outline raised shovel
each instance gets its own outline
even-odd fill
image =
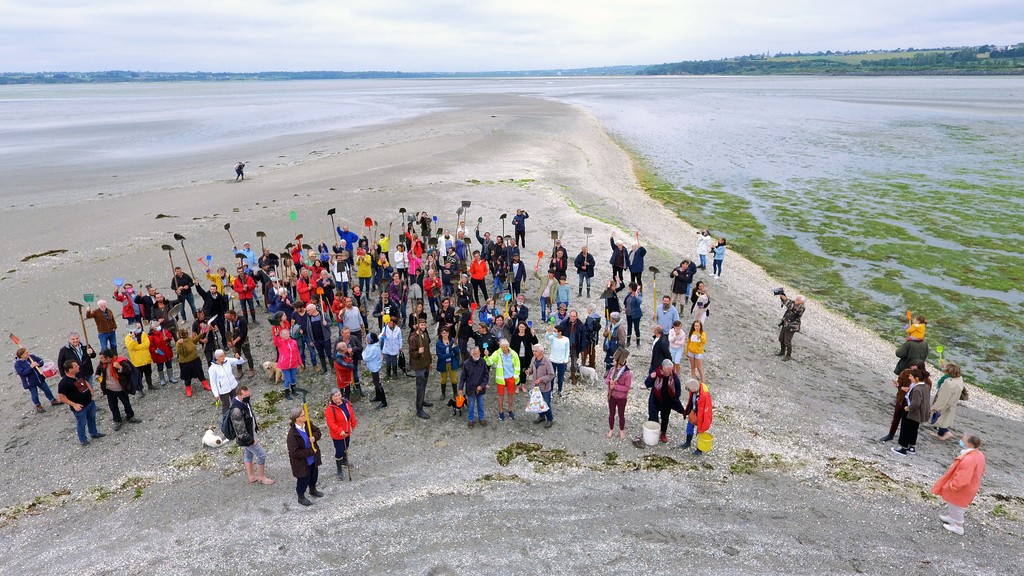
[[[189,267],[190,272],[192,276],[193,280],[195,280],[195,274],[191,266],[191,262],[189,257],[185,248],[184,241],[187,239],[182,235],[175,232],[174,238],[180,242],[183,252],[186,258],[186,261]]]
[[[169,260],[172,271],[172,275],[173,277],[175,267],[171,253],[175,250],[173,246],[164,244],[160,247],[168,253]]]
[[[655,266],[649,266],[648,271],[652,273],[653,277],[653,300],[655,311],[654,317],[656,322],[658,300],[657,299],[657,289],[656,284],[657,276],[661,271]]]
[[[87,348],[91,348],[84,320],[83,309],[83,304],[77,302],[71,301],[67,301],[71,305],[77,307],[82,329],[82,333],[86,343]]]

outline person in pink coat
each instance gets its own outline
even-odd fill
[[[984,454],[980,451],[981,439],[975,435],[964,435],[960,442],[962,449],[950,467],[931,489],[932,493],[943,499],[947,504],[947,515],[939,515],[945,529],[959,535],[964,533],[964,510],[974,499],[979,489],[981,480],[986,467]]]
[[[277,364],[283,375],[283,384],[285,391],[285,398],[290,401],[292,392],[296,382],[297,372],[297,368],[302,365],[302,361],[296,341],[292,338],[289,330],[280,330],[273,338],[273,342],[278,352],[278,357]]]

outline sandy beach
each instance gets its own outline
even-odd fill
[[[353,482],[335,480],[325,458],[320,487],[328,495],[309,508],[297,507],[284,443],[286,423],[275,423],[263,436],[274,486],[247,486],[237,452],[202,447],[199,436],[218,414],[207,394],[186,399],[179,388],[169,387],[132,401],[142,422],[113,433],[105,403],[99,404],[99,427],[109,435],[80,450],[74,436],[74,418],[61,407],[36,415],[10,364],[0,403],[3,448],[0,574],[64,574],[70,561],[83,574],[279,574],[287,572],[393,574],[577,574],[599,570],[629,574],[1008,574],[1020,569],[1014,555],[1024,533],[1024,408],[976,390],[960,407],[953,433],[980,433],[989,465],[978,500],[969,509],[965,537],[942,530],[939,502],[928,490],[957,454],[956,443],[941,443],[922,432],[916,455],[900,459],[876,439],[885,433],[892,410],[894,346],[810,300],[789,364],[774,357],[780,311],[771,275],[730,250],[721,279],[707,279],[714,308],[708,324],[707,382],[715,401],[714,450],[698,459],[681,449],[683,418],[674,415],[669,444],[643,450],[605,437],[607,412],[603,384],[582,383],[554,404],[556,425],[545,431],[524,414],[515,422],[497,422],[494,394],[487,394],[490,427],[471,429],[436,400],[429,422],[414,417],[412,378],[388,384],[389,408],[380,412],[356,402],[359,425],[352,444]],[[301,231],[309,242],[331,237],[326,209],[338,208],[338,222],[360,230],[365,215],[386,226],[402,207],[438,214],[443,228],[453,227],[460,200],[471,200],[470,223],[483,216],[482,230],[501,231],[500,213],[529,209],[525,262],[534,264],[537,250],[550,251],[549,230],[559,230],[571,259],[584,242],[583,227],[594,228],[589,244],[599,266],[592,298],[572,302],[581,311],[610,277],[608,238],[629,241],[638,230],[651,263],[666,272],[695,250],[696,230],[639,190],[630,159],[587,111],[550,100],[495,94],[449,97],[450,109],[415,119],[327,136],[299,157],[251,157],[245,181],[234,183],[228,158],[223,180],[196,183],[183,171],[180,185],[63,205],[0,211],[4,239],[0,323],[38,355],[54,360],[69,330],[80,330],[76,311],[66,303],[90,292],[109,299],[115,276],[168,291],[170,266],[160,244],[173,244],[175,263],[186,263],[171,234],[183,233],[191,260],[211,254],[215,263],[231,262],[227,223],[238,242],[257,242],[258,229],[276,251]],[[515,441],[567,452],[498,464],[495,454]],[[646,417],[647,394],[637,377],[626,413],[632,435]],[[645,300],[644,345],[629,358],[636,374],[644,373],[650,357],[650,304]],[[306,382],[319,423],[333,377]],[[266,321],[252,336],[256,361],[274,359]],[[261,373],[245,380],[258,400],[275,386]],[[531,275],[526,292],[532,315],[540,288]],[[438,397],[437,374],[432,372],[427,397]],[[22,259],[48,250],[68,250],[56,256]],[[664,273],[656,285],[659,295],[671,287]],[[296,404],[281,403],[277,416]]]

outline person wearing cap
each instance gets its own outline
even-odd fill
[[[214,352],[214,362],[208,369],[208,380],[211,392],[215,399],[220,405],[222,414],[229,410],[232,396],[238,385],[232,366],[242,364],[246,361],[242,358],[228,358],[223,349],[219,349]]]
[[[613,356],[613,365],[607,372],[605,378],[607,389],[608,409],[608,424],[609,430],[605,436],[611,440],[614,432],[615,415],[618,414],[619,428],[619,436],[622,441],[626,438],[625,427],[625,409],[632,383],[632,375],[627,363],[629,352],[628,347],[617,348]]]
[[[686,382],[685,387],[688,392],[688,398],[682,414],[687,418],[685,441],[680,446],[683,450],[691,447],[694,434],[703,434],[711,427],[713,410],[711,395],[705,383],[692,378]],[[703,453],[699,448],[694,448],[693,455],[699,455]]]
[[[30,354],[28,350],[22,347],[16,351],[14,364],[15,372],[19,375],[24,389],[30,392],[31,399],[37,413],[44,413],[45,411],[40,402],[38,393],[41,389],[45,397],[49,400],[51,405],[58,405],[62,403],[55,399],[42,373],[43,360],[37,356]]]
[[[306,507],[313,503],[304,496],[308,488],[310,496],[319,498],[325,494],[317,490],[318,469],[322,462],[320,447],[318,443],[322,435],[320,429],[309,421],[303,409],[296,407],[290,413],[290,425],[288,430],[286,442],[292,474],[296,479],[296,491],[298,498],[298,503]]]
[[[551,428],[553,424],[553,410],[551,398],[552,382],[555,377],[555,370],[549,358],[545,356],[543,348],[540,344],[535,344],[532,349],[532,356],[529,367],[526,371],[527,375],[532,377],[534,386],[538,388],[548,406],[548,410],[539,414],[534,423],[538,424],[545,423],[545,428]]]
[[[242,262],[240,262],[240,267],[246,269],[257,266],[257,259],[255,253],[252,249],[250,242],[247,241],[243,243],[243,248],[240,250],[237,246],[233,246],[233,253],[235,257],[243,258]]]
[[[645,387],[651,390],[648,401],[648,421],[660,422],[660,443],[668,443],[667,431],[669,426],[669,417],[672,410],[683,411],[679,398],[680,390],[680,382],[670,358],[666,358],[645,380]]]

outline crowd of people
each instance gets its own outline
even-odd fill
[[[363,397],[362,379],[370,377],[376,410],[389,407],[386,389],[403,376],[415,378],[414,415],[423,420],[431,419],[430,375],[436,371],[440,398],[460,413],[465,406],[468,428],[486,427],[495,411],[499,422],[516,421],[516,410],[525,403],[535,415],[534,423],[550,429],[567,381],[578,386],[584,372],[608,394],[608,438],[626,439],[626,410],[637,369],[647,393],[647,418],[660,426],[658,441],[666,444],[673,411],[686,418],[682,447],[698,455],[710,448],[713,405],[704,365],[712,300],[707,280],[722,277],[727,239],[712,239],[709,230],[699,232],[695,252],[670,271],[671,288],[645,312],[645,274],[659,272],[645,266],[646,251],[638,234],[628,243],[611,235],[608,282],[592,301],[592,279],[599,274],[597,262],[585,243],[570,263],[576,274],[574,297],[567,249],[554,237],[549,252],[538,250],[533,269],[537,290],[531,289],[525,210],[516,210],[511,236],[480,231],[481,217],[472,231],[461,218],[454,230],[438,228],[436,216],[402,211],[398,229],[374,230],[370,218],[363,236],[341,225],[333,242],[309,246],[300,234],[279,253],[264,248],[258,256],[249,241],[232,248],[238,261],[233,273],[206,260],[202,279],[175,267],[169,299],[150,283],[138,291],[131,283],[117,282],[111,297],[121,305],[120,320],[104,298],[83,312],[94,323],[100,344],[99,355],[74,331],[58,353],[59,382],[55,398],[47,385],[43,359],[20,348],[14,365],[38,412],[44,412],[39,392],[53,405],[67,404],[75,416],[78,441],[84,446],[105,435],[96,428],[95,385],[106,398],[115,431],[138,422],[131,399],[166,386],[180,386],[185,397],[193,397],[193,385],[200,386],[218,403],[240,446],[249,483],[270,484],[257,416],[249,402],[256,366],[251,339],[271,342],[275,352],[260,363],[288,400],[299,394],[298,372],[332,374],[335,388],[322,411],[334,445],[338,476],[343,476],[356,419],[352,401]],[[919,425],[932,415],[940,439],[947,439],[963,385],[959,367],[947,363],[933,403],[924,364],[928,349],[922,332],[900,348],[895,409],[887,441],[900,429],[898,454],[914,453]],[[323,494],[317,490],[321,432],[303,409],[292,411],[287,443],[299,503],[306,505]],[[804,310],[803,295],[790,299],[781,289],[777,293],[785,310],[780,326],[778,355],[789,361]],[[950,507],[947,528],[962,533],[962,508]],[[630,348],[650,350],[649,365],[630,365]],[[641,337],[641,319],[651,318],[652,336],[648,349]],[[964,438],[966,454],[980,447],[980,438]],[[122,321],[127,332],[122,342],[116,334]],[[957,490],[959,479],[936,490]],[[979,456],[969,456],[975,472]],[[497,399],[488,407],[488,391]],[[267,321],[267,331],[253,330]]]

